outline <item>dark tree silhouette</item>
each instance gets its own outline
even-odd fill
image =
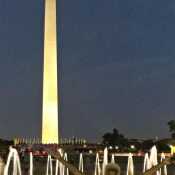
[[[127,146],[128,144],[128,139],[125,138],[124,135],[120,134],[118,130],[115,128],[114,128],[112,133],[109,132],[104,134],[103,137],[103,144],[107,145],[116,146],[116,145],[119,146]]]
[[[175,120],[172,120],[168,122],[169,130],[171,134],[171,136],[174,140],[175,138]]]

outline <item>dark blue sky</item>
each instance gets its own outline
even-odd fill
[[[104,132],[109,131],[114,127],[118,128],[122,133],[129,137],[168,137],[168,132],[167,121],[175,118],[175,23],[175,4],[174,0],[91,0],[60,0],[58,5],[59,43],[60,91],[61,95],[60,116],[60,132],[63,137],[75,136],[85,137],[92,140],[99,139]],[[41,126],[42,71],[43,53],[43,12],[44,0],[0,0],[0,117],[0,137],[8,137],[19,136],[30,137],[39,135]]]

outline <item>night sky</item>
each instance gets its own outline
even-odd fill
[[[58,4],[59,50],[60,111],[60,133],[62,137],[71,137],[73,136],[84,137],[91,140],[99,140],[104,133],[111,130],[115,127],[122,133],[131,138],[137,137],[142,138],[167,137],[169,136],[167,122],[171,119],[175,118],[175,0],[164,0],[60,0]],[[39,136],[41,128],[42,78],[43,50],[43,26],[44,0],[0,0],[0,137],[7,138],[11,138],[15,136],[28,137]]]

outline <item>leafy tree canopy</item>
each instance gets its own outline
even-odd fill
[[[170,120],[168,123],[170,133],[171,133],[172,138],[174,138],[175,140],[175,120]]]
[[[107,145],[116,146],[116,145],[119,146],[127,146],[128,142],[128,139],[125,138],[123,134],[119,133],[119,132],[115,127],[112,132],[105,133],[103,136],[103,144]]]

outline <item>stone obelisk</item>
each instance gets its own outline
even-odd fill
[[[42,143],[45,144],[54,143],[58,143],[59,141],[58,128],[58,97],[57,90],[58,92],[57,85],[57,37],[56,16],[56,0],[45,0],[45,13],[44,34],[44,54],[43,85],[43,96],[42,123]]]

